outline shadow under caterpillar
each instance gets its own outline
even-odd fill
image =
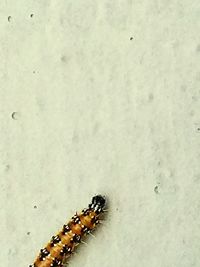
[[[61,231],[57,235],[53,236],[49,243],[47,244],[45,248],[41,249],[38,256],[32,265],[29,265],[29,267],[63,267],[67,260],[70,256],[74,250],[76,246],[80,243],[83,237],[91,232],[96,226],[99,222],[99,218],[104,211],[104,209],[106,202],[105,197],[99,195],[95,195],[92,199],[91,203],[89,204],[87,209],[83,209],[81,213],[76,213],[68,223],[64,225]]]

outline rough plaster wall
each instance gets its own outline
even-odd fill
[[[27,266],[32,262],[38,251],[74,212],[86,206],[94,194],[102,193],[109,197],[109,212],[104,224],[96,234],[96,239],[88,239],[88,246],[83,246],[70,262],[71,266],[104,267],[118,266],[151,267],[200,267],[200,199],[199,195],[200,183],[199,150],[200,146],[200,114],[199,110],[200,98],[200,1],[184,0],[180,1],[160,0],[145,1],[117,0],[54,1],[8,0],[1,2],[0,7],[0,166],[1,188],[0,200],[1,230],[1,249],[0,258],[1,266]]]

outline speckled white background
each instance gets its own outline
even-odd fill
[[[95,193],[105,194],[109,199],[109,214],[103,225],[96,234],[96,239],[88,239],[88,246],[83,246],[70,262],[70,266],[103,267],[200,267],[200,261],[200,71],[200,0],[184,0],[172,1],[156,0],[148,1],[115,0],[55,1],[7,0],[0,3],[0,184],[1,188],[0,201],[1,246],[0,261],[2,267],[27,266],[31,264],[38,251],[74,212],[85,207]]]

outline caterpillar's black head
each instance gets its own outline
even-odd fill
[[[105,207],[106,201],[104,196],[100,195],[97,195],[92,198],[92,202],[93,203],[89,204],[89,208],[93,209],[94,211],[98,213],[102,212],[104,207]]]
[[[106,203],[105,197],[104,197],[100,195],[97,195],[93,197],[92,200],[92,204],[97,205],[102,208],[105,206],[105,201]]]

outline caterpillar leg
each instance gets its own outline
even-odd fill
[[[62,267],[68,267],[69,263],[65,261],[62,263]]]

